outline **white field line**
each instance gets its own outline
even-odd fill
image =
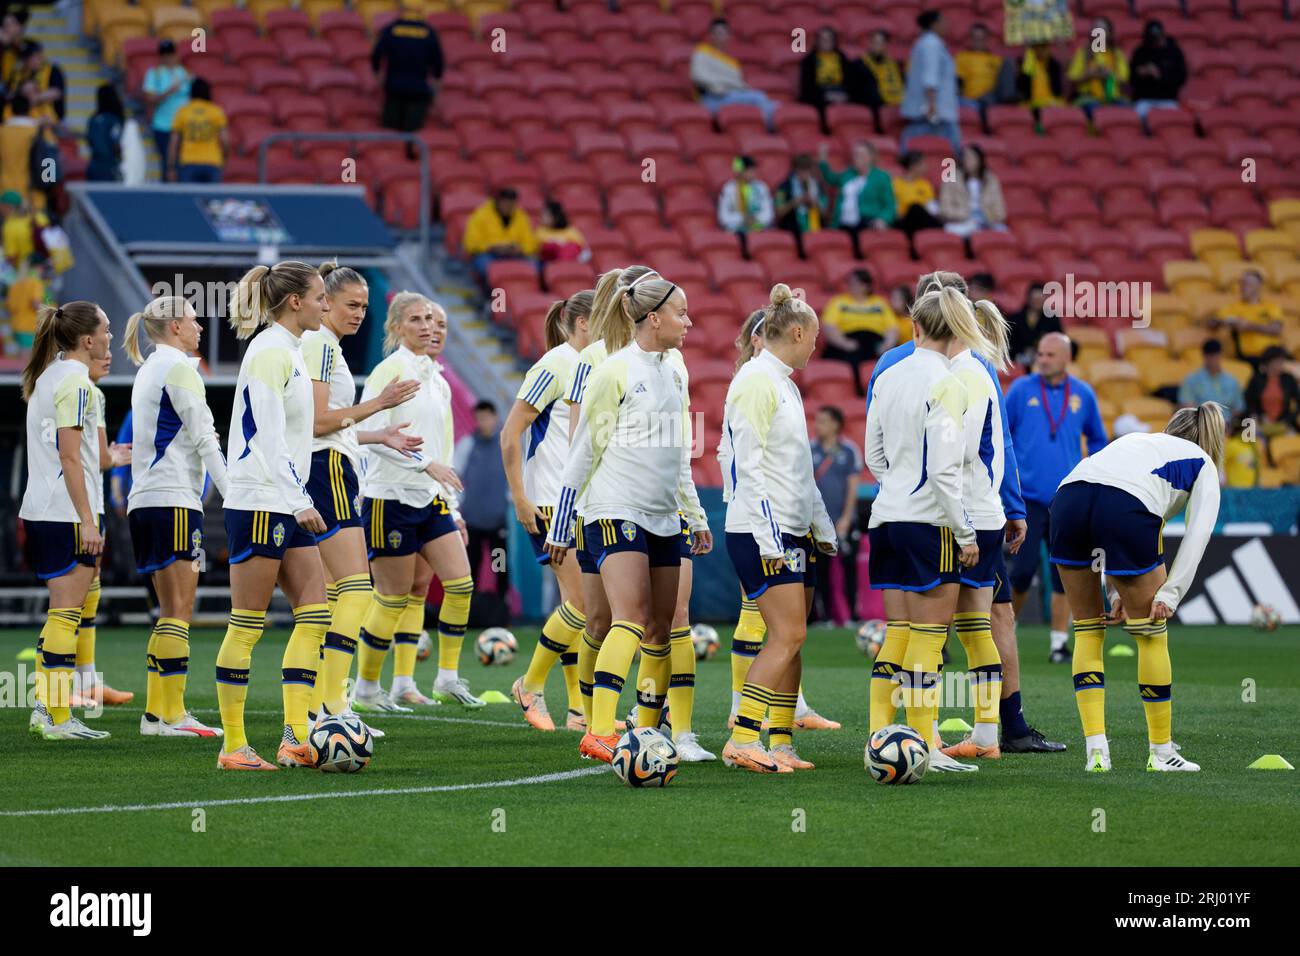
[[[472,718],[454,717],[430,714],[408,714],[384,712],[376,713],[357,714],[369,725],[373,720],[375,726],[381,726],[382,722],[389,720],[408,720],[455,723],[531,730],[530,726],[524,722],[516,722],[495,721]],[[265,710],[251,709],[245,711],[245,715],[260,716],[282,715],[282,710]],[[143,708],[115,707],[110,710],[106,708],[105,713],[143,713]],[[196,714],[219,714],[219,710],[214,708],[189,708],[189,712]]]
[[[569,780],[609,772],[604,765],[507,780],[451,785],[315,793],[227,799],[184,801],[149,804],[111,805],[0,811],[0,817],[60,816],[99,813],[118,813],[281,803],[334,799],[426,794],[532,785]]]

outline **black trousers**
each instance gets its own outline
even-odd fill
[[[426,96],[415,96],[386,92],[384,100],[381,125],[389,129],[401,132],[415,132],[424,127],[433,98]]]
[[[477,573],[481,565],[485,550],[492,568],[495,581],[495,591],[499,597],[504,598],[508,591],[509,585],[506,530],[504,525],[493,528],[479,528],[467,526],[468,543],[467,550],[472,573]],[[482,591],[486,589],[476,581],[476,591]]]
[[[855,523],[846,539],[840,541],[840,554],[833,557],[819,554],[816,563],[816,579],[813,603],[813,620],[825,622],[834,620],[831,566],[834,561],[842,561],[843,575],[843,593],[846,599],[850,621],[856,620],[857,584],[857,562],[860,543],[860,534]]]

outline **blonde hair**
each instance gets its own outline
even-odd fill
[[[172,321],[185,318],[187,313],[191,308],[186,300],[179,296],[162,296],[154,299],[147,304],[141,312],[134,313],[128,318],[124,333],[123,349],[129,359],[138,367],[144,360],[140,343],[139,332],[142,325],[146,336],[151,343],[156,343],[165,336],[168,324]]]
[[[981,329],[994,351],[992,355],[985,356],[998,372],[1005,371],[1010,365],[1009,324],[996,304],[986,298],[973,302],[973,307]]]
[[[319,275],[318,270],[303,262],[290,260],[277,263],[269,268],[261,265],[253,267],[240,279],[228,305],[230,325],[238,339],[248,339],[262,326],[271,323],[291,295],[306,296],[314,276]]]
[[[72,351],[82,336],[94,335],[99,326],[99,306],[93,302],[78,300],[60,306],[44,305],[38,311],[36,328],[30,358],[21,375],[23,400],[30,400],[38,378],[55,359],[58,353]]]
[[[946,287],[955,287],[964,295],[968,295],[968,287],[965,280],[959,273],[948,271],[937,271],[921,275],[918,280],[914,296],[918,298],[925,293]]]
[[[596,287],[589,324],[591,340],[603,340],[610,355],[631,342],[635,329],[635,322],[625,311],[623,307],[628,289],[649,276],[659,276],[657,272],[644,265],[632,265],[620,270],[611,270],[600,277]]]
[[[400,327],[406,313],[412,306],[430,302],[425,296],[419,293],[408,291],[402,291],[394,295],[389,304],[384,327],[383,352],[387,354],[395,350],[401,342]]]
[[[965,294],[954,285],[932,288],[919,297],[911,308],[911,317],[920,327],[925,337],[940,341],[948,341],[955,338],[976,354],[992,362],[997,355],[997,349],[985,335],[976,316],[974,308]]]
[[[793,325],[806,325],[810,319],[817,319],[815,311],[804,299],[795,296],[789,286],[783,283],[777,283],[770,291],[769,303],[762,311],[762,339],[765,341],[781,339]]]
[[[751,313],[742,325],[740,332],[734,343],[739,353],[735,368],[738,372],[755,354],[753,338],[765,315],[764,310],[760,309]]]
[[[340,266],[337,259],[320,264],[318,271],[325,284],[326,293],[332,296],[349,285],[356,284],[368,290],[368,284],[363,276],[351,267]]]
[[[549,308],[544,321],[545,346],[548,351],[561,345],[572,336],[578,320],[584,317],[590,317],[595,291],[590,289],[578,292],[566,299],[554,301]]]
[[[1222,466],[1225,442],[1225,422],[1221,406],[1214,402],[1203,402],[1199,406],[1177,409],[1164,429],[1165,433],[1188,440],[1199,446],[1211,459],[1217,468]]]

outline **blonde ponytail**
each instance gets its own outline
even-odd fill
[[[138,366],[144,361],[139,335],[142,324],[146,336],[150,342],[155,344],[165,336],[168,322],[185,318],[189,305],[183,297],[175,296],[163,296],[150,301],[141,312],[134,313],[128,318],[124,333],[123,350],[131,361]]]
[[[548,351],[564,343],[572,336],[578,320],[591,315],[594,290],[583,290],[566,299],[554,301],[548,310],[544,323],[545,346]]]
[[[608,353],[612,354],[630,343],[635,331],[635,319],[627,309],[628,290],[635,287],[639,289],[641,281],[660,276],[657,272],[644,265],[631,265],[622,270],[607,272],[599,280],[593,301],[589,330],[592,341],[604,340]]]
[[[740,332],[734,343],[739,353],[735,368],[737,372],[757,353],[753,343],[753,338],[760,329],[760,323],[764,320],[765,310],[759,309],[750,314],[742,325]]]
[[[1196,407],[1182,408],[1176,411],[1164,429],[1166,433],[1188,440],[1199,446],[1211,459],[1217,468],[1222,466],[1225,442],[1225,422],[1222,407],[1214,402],[1205,402]]]
[[[72,301],[60,307],[45,305],[38,310],[36,328],[30,357],[21,375],[22,393],[24,400],[30,400],[38,378],[55,359],[59,353],[75,350],[81,336],[94,335],[99,327],[99,308],[96,303],[87,301]]]
[[[240,340],[250,338],[261,326],[272,322],[290,295],[305,296],[310,289],[312,278],[319,275],[318,270],[305,263],[297,261],[283,261],[269,268],[261,265],[253,267],[240,279],[228,304],[230,326]]]
[[[994,363],[998,354],[997,350],[984,334],[976,317],[974,309],[966,295],[953,285],[927,291],[912,306],[911,317],[919,326],[926,337],[941,342],[956,339],[976,354]]]
[[[973,303],[974,310],[981,329],[994,351],[993,355],[985,356],[998,372],[1005,371],[1010,365],[1009,325],[997,306],[991,300],[981,299]]]

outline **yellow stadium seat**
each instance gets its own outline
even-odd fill
[[[1153,392],[1160,388],[1178,386],[1197,366],[1194,362],[1166,357],[1145,359],[1138,366],[1140,379],[1143,389],[1148,392]],[[1197,359],[1201,357],[1198,348]]]
[[[201,13],[193,8],[176,6],[156,8],[153,12],[153,32],[156,37],[170,39],[179,44],[188,42],[192,36],[192,30],[203,27],[204,21]]]
[[[100,32],[102,11],[118,6],[126,6],[125,0],[83,0],[82,9],[82,33],[87,36],[95,36]]]
[[[1250,363],[1239,359],[1233,359],[1225,357],[1222,362],[1224,370],[1234,377],[1243,389],[1247,386],[1254,370]]]
[[[1264,271],[1270,287],[1292,298],[1300,298],[1300,261],[1290,263],[1273,263]]]
[[[1161,429],[1174,412],[1175,405],[1168,400],[1152,396],[1141,396],[1127,400],[1123,405],[1122,412],[1132,414],[1145,421],[1150,420],[1159,420]]]
[[[1098,398],[1097,402],[1099,413],[1106,422],[1113,420],[1118,414],[1117,406],[1112,402],[1104,399]],[[1108,432],[1110,431],[1108,426]]]
[[[1231,292],[1237,291],[1240,278],[1243,273],[1249,271],[1255,271],[1263,275],[1265,271],[1260,263],[1237,259],[1229,260],[1223,259],[1210,263],[1220,290]]]
[[[1142,396],[1142,389],[1137,368],[1133,363],[1122,360],[1105,360],[1092,363],[1089,369],[1089,381],[1098,395],[1122,406],[1128,399]]]
[[[1075,324],[1065,328],[1066,333],[1081,351],[1085,349],[1104,351],[1106,358],[1112,354],[1110,335],[1103,329],[1095,326]]]
[[[314,31],[318,29],[320,13],[331,12],[345,9],[345,0],[302,0],[298,7],[308,15]]]
[[[176,0],[136,0],[136,5],[150,13],[152,15],[157,9],[168,7],[174,7],[178,5]]]
[[[205,24],[210,23],[212,11],[219,9],[228,9],[233,5],[228,0],[191,0],[190,5],[201,13],[203,20]]]
[[[1236,292],[1203,292],[1193,300],[1194,310],[1194,319],[1201,320],[1212,317],[1223,307],[1236,303],[1240,299]]]
[[[1264,263],[1279,261],[1293,261],[1300,257],[1300,246],[1292,236],[1284,231],[1273,229],[1257,229],[1246,232],[1245,243],[1248,257]]]
[[[121,46],[123,41],[129,38],[149,35],[150,14],[139,7],[120,6],[102,10],[100,14],[100,27],[101,55],[104,63],[111,66],[119,65]]]
[[[1300,325],[1292,325],[1294,326],[1284,328],[1283,338],[1284,344],[1290,354],[1295,355],[1300,354]]]
[[[1164,263],[1163,272],[1165,284],[1172,292],[1180,296],[1191,296],[1195,297],[1216,291],[1213,272],[1207,264],[1199,261],[1172,260]]]
[[[1300,222],[1300,200],[1294,199],[1280,199],[1269,203],[1269,222],[1276,227],[1282,228],[1285,223]]]
[[[1082,371],[1083,377],[1088,378],[1087,370],[1096,362],[1109,361],[1112,357],[1109,348],[1102,349],[1092,346],[1080,348],[1074,360],[1076,367]]]
[[[1261,488],[1280,488],[1286,483],[1283,471],[1279,469],[1261,465],[1259,469],[1257,478],[1258,482],[1257,486]]]
[[[361,16],[367,27],[373,34],[378,32],[374,22],[376,17],[393,13],[395,9],[395,5],[387,0],[361,0],[353,3],[353,9]]]
[[[260,30],[265,30],[265,17],[268,12],[273,11],[290,9],[293,5],[291,0],[247,0],[244,6],[254,16]],[[390,3],[390,8],[396,5]]]
[[[1169,338],[1165,331],[1151,327],[1146,328],[1124,328],[1117,331],[1115,337],[1116,346],[1120,355],[1130,361],[1136,361],[1130,352],[1154,351],[1163,354],[1167,353]]]
[[[1223,259],[1238,259],[1242,255],[1236,233],[1223,229],[1200,229],[1192,232],[1189,237],[1189,242],[1193,255],[1202,262],[1211,263]]]
[[[1206,339],[1213,337],[1209,331],[1201,327],[1191,326],[1171,332],[1169,340],[1169,350],[1172,355],[1179,356],[1192,350],[1199,356],[1202,345]]]

